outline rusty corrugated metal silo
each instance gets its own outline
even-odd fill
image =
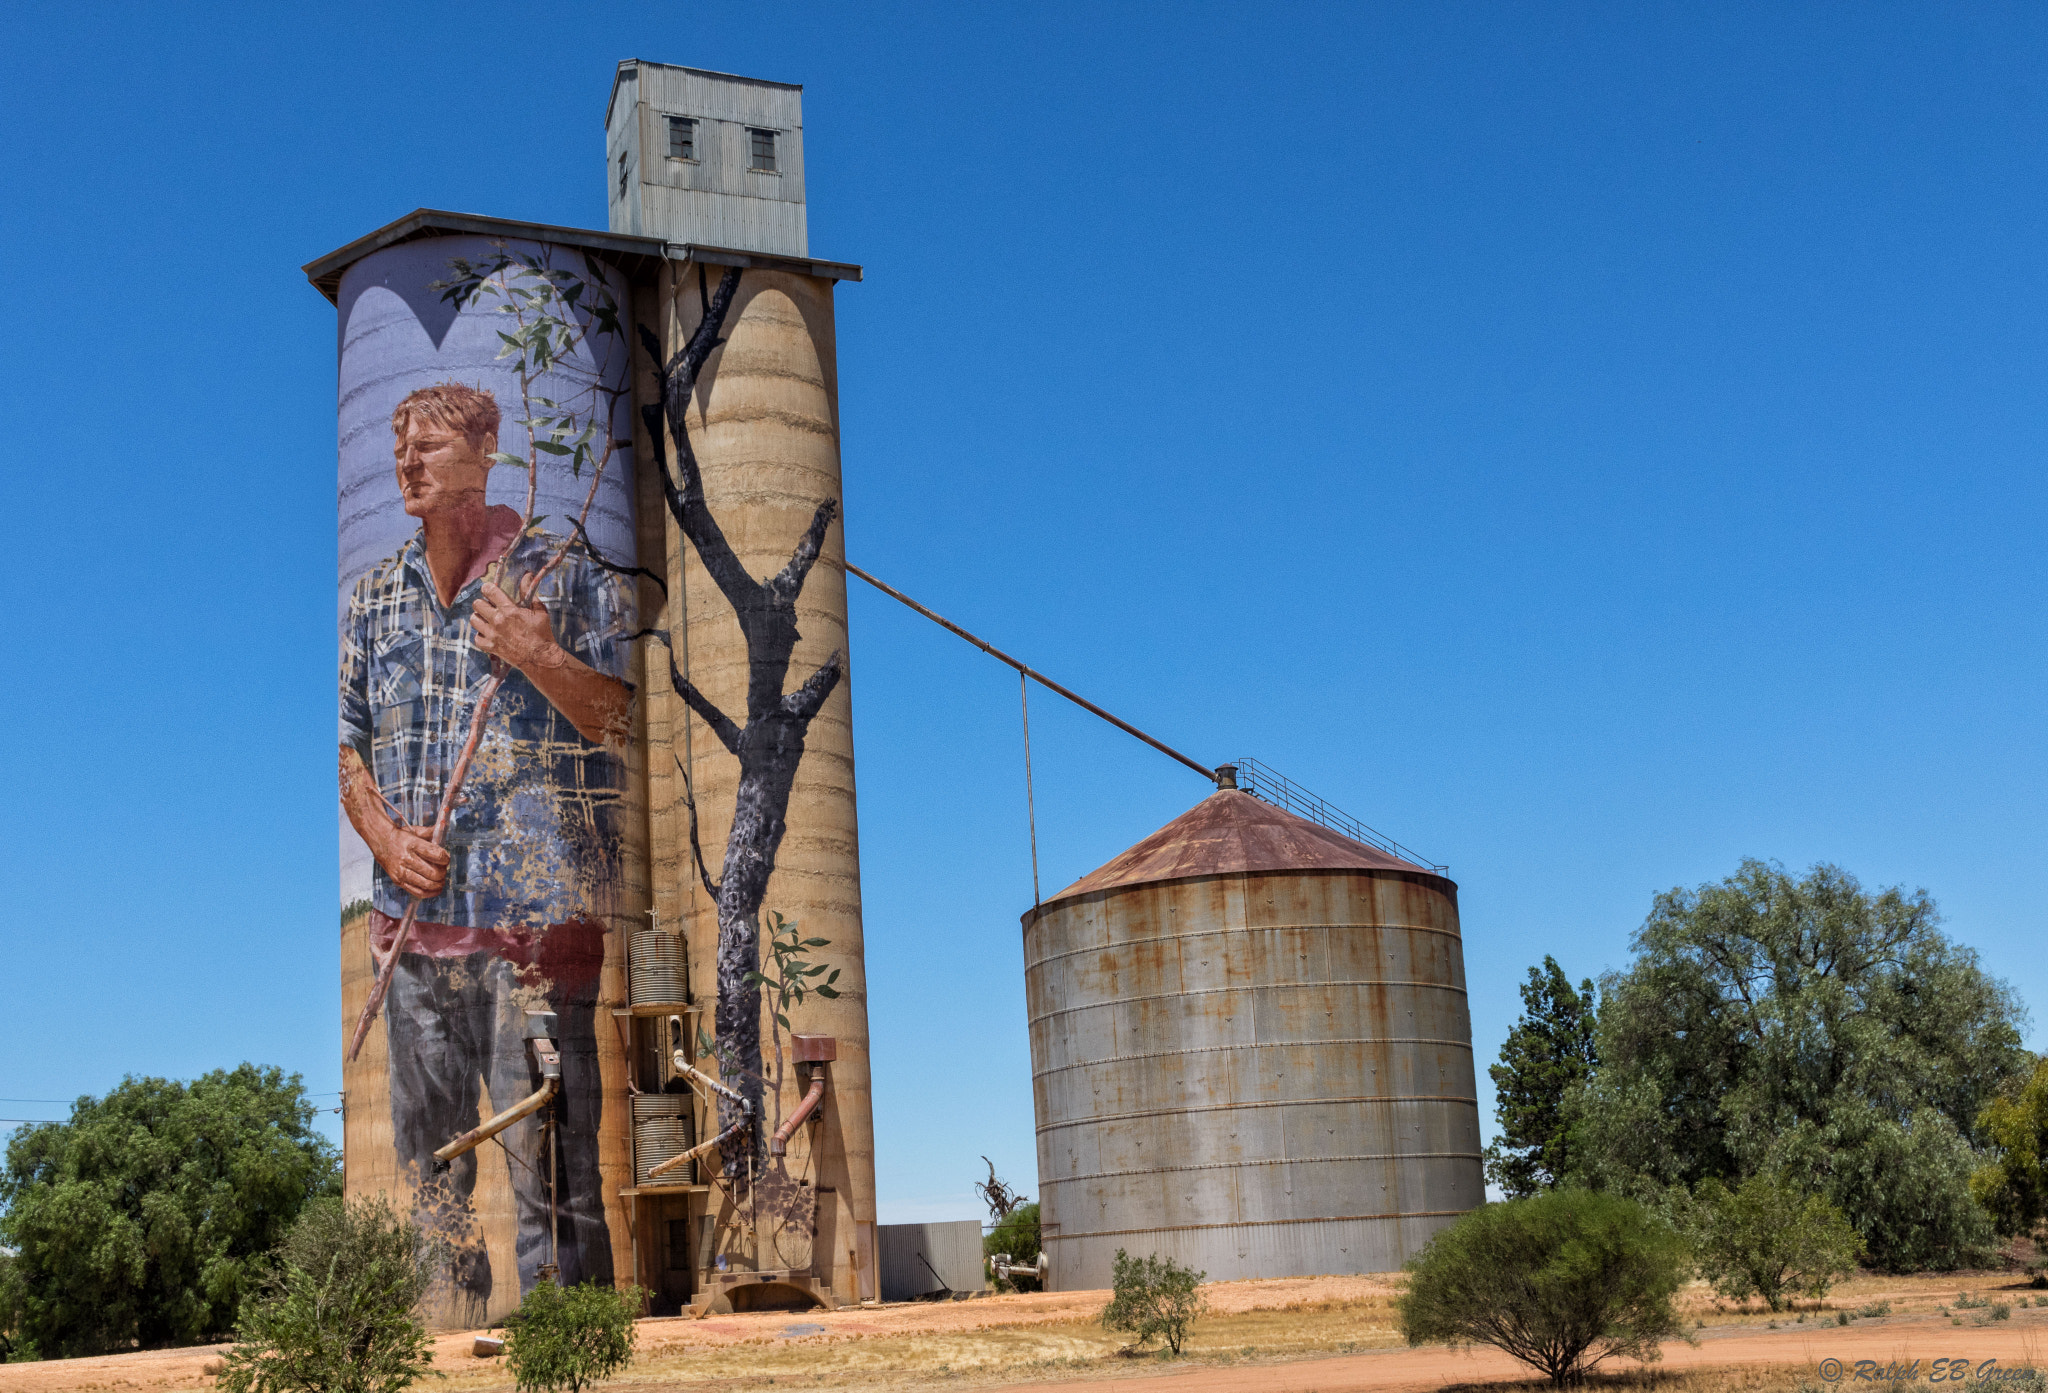
[[[1107,1288],[1116,1249],[1173,1257],[1218,1279],[1395,1270],[1439,1229],[1483,1200],[1478,1111],[1455,885],[1447,877],[1228,788],[1023,916],[1042,1219],[1055,1289]]]

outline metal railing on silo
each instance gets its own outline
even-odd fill
[[[1448,876],[1449,865],[1433,862],[1354,818],[1255,759],[1244,757],[1231,762],[1237,771],[1238,788],[1266,802],[1441,875]]]

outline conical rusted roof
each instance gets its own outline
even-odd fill
[[[1238,790],[1221,790],[1086,876],[1046,899],[1046,903],[1118,887],[1220,874],[1313,870],[1397,870],[1439,877],[1435,869],[1414,864]]]

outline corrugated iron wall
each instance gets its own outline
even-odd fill
[[[1043,1224],[1054,1289],[1107,1288],[1115,1250],[1172,1256],[1219,1279],[1395,1270],[1436,1231],[1483,1200],[1478,1113],[1455,885],[1424,872],[1323,870],[1217,875],[1110,889],[1052,903],[1026,919],[1025,950]]]

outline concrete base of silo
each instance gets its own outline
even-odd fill
[[[1166,1229],[1045,1241],[1050,1271],[1048,1289],[1056,1291],[1098,1290],[1111,1288],[1115,1256],[1120,1249],[1137,1258],[1156,1255],[1202,1273],[1207,1281],[1235,1281],[1290,1276],[1356,1275],[1397,1271],[1457,1215],[1381,1219],[1317,1220],[1301,1224],[1302,1233],[1288,1231],[1296,1226],[1226,1226],[1215,1229]]]

